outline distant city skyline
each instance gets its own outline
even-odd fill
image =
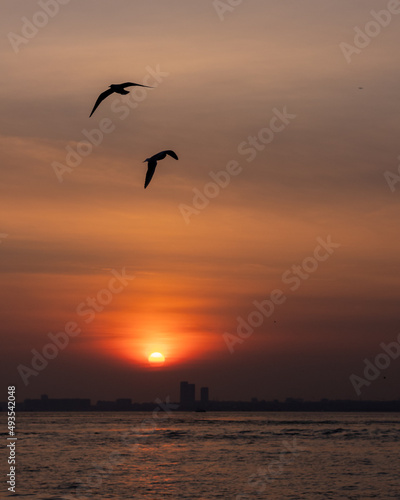
[[[155,401],[138,403],[128,398],[123,398],[110,401],[100,400],[92,403],[90,398],[50,398],[46,395],[41,395],[40,399],[26,399],[16,405],[16,412],[88,412],[92,411],[109,412],[135,412],[139,411],[153,412],[157,407],[169,412],[178,411],[191,412],[195,413],[202,412],[253,412],[324,412],[346,412],[350,411],[355,412],[371,411],[384,412],[400,412],[400,399],[392,401],[331,400],[327,399],[322,399],[318,401],[309,401],[293,398],[287,398],[283,401],[274,400],[272,401],[260,400],[253,398],[249,401],[221,401],[205,400],[195,401],[190,399],[178,402],[171,401],[168,397],[163,401],[157,398]],[[7,402],[0,402],[0,411],[7,411]]]

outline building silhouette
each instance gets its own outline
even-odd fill
[[[78,398],[68,399],[54,399],[50,398],[46,395],[41,395],[41,399],[25,399],[24,404],[24,410],[27,411],[87,411],[91,409],[91,403],[90,399],[82,399]]]
[[[180,408],[185,409],[193,409],[195,405],[195,384],[190,384],[186,381],[184,381],[180,383]]]
[[[207,387],[202,387],[200,390],[200,398],[199,409],[204,410],[202,411],[209,409],[209,388]]]
[[[121,399],[117,399],[116,402],[116,409],[117,411],[130,410],[132,406],[132,400],[127,398],[123,398]]]
[[[203,405],[206,405],[209,401],[209,388],[207,387],[202,387],[200,391],[200,400]]]

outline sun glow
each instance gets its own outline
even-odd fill
[[[160,365],[164,363],[165,362],[165,358],[164,355],[158,352],[153,352],[153,353],[149,355],[148,360],[150,364],[155,365]]]

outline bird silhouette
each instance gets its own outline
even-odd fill
[[[168,155],[175,159],[176,160],[178,160],[178,157],[174,151],[170,150],[166,150],[156,154],[151,157],[144,160],[144,162],[148,162],[148,169],[146,175],[144,187],[145,188],[148,186],[154,174],[157,164],[158,161],[163,159]]]
[[[117,94],[125,95],[130,93],[129,91],[125,90],[125,87],[135,86],[139,86],[149,88],[154,88],[148,86],[130,82],[125,82],[127,83],[115,84],[111,84],[107,90],[100,94],[96,102],[90,115],[90,117],[92,116],[95,111],[102,101],[108,97],[110,95],[114,93],[119,93]]]

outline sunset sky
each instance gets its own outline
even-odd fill
[[[393,342],[400,331],[400,237],[400,182],[389,187],[387,171],[399,176],[400,152],[400,103],[399,88],[400,2],[368,0],[245,0],[241,2],[181,0],[139,2],[124,0],[70,0],[54,7],[54,0],[41,2],[54,10],[50,20],[37,1],[2,2],[0,57],[1,75],[0,153],[2,214],[0,220],[1,377],[5,401],[5,385],[16,385],[18,398],[55,397],[88,397],[94,400],[127,397],[140,402],[168,396],[177,401],[180,380],[210,387],[210,399],[358,398],[349,375],[363,376],[365,357],[372,361],[382,350],[379,344]],[[80,332],[24,385],[18,366],[32,367],[33,349],[41,353],[54,335],[73,323]],[[363,400],[399,398],[400,356],[361,392]],[[237,337],[238,317],[245,321],[274,290],[281,290],[282,302],[229,351],[226,333]],[[89,120],[94,101],[110,84],[130,81],[147,84],[155,88],[107,97]],[[143,190],[147,156],[172,148],[180,160],[162,159],[148,188]],[[366,27],[376,35],[346,58],[344,48],[355,44],[356,26],[363,33]],[[152,368],[146,359],[155,350],[166,357],[163,367]],[[379,26],[370,11],[390,8],[394,11]],[[294,280],[294,267],[303,263],[310,271]],[[335,243],[330,252],[321,250],[320,240]],[[89,134],[97,145],[82,145]],[[215,188],[216,176],[227,186]]]

